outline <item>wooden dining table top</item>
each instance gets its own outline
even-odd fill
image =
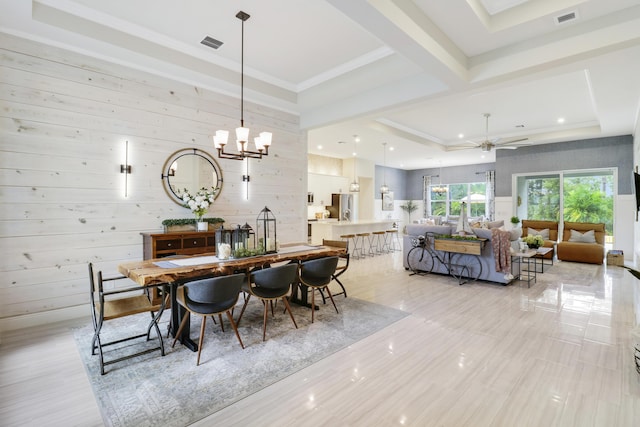
[[[329,256],[337,256],[346,252],[345,248],[326,246],[314,246],[304,243],[292,243],[290,244],[282,245],[277,253],[273,253],[249,257],[219,260],[215,257],[215,253],[209,253],[171,258],[152,259],[122,263],[118,267],[119,272],[142,286],[146,286],[187,281],[193,279],[232,274],[238,271],[247,271],[251,269],[285,261],[302,261]],[[186,263],[189,265],[179,265],[174,263]]]

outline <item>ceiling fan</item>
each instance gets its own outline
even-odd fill
[[[527,137],[508,140],[500,142],[502,138],[497,138],[489,141],[488,123],[490,115],[489,113],[484,113],[486,123],[485,130],[485,139],[482,143],[478,143],[473,141],[466,141],[469,143],[473,144],[475,147],[463,146],[453,146],[448,149],[451,150],[455,150],[475,148],[480,148],[482,152],[489,152],[493,149],[516,149],[519,147],[516,145],[509,145],[528,140]],[[529,144],[520,144],[523,145],[531,145]]]

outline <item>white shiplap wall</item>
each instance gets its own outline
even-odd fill
[[[195,147],[215,155],[210,136],[218,128],[237,128],[240,115],[238,99],[85,56],[0,33],[0,196],[2,200],[0,215],[0,239],[2,252],[0,294],[0,331],[28,321],[30,316],[46,321],[48,313],[60,319],[60,310],[78,313],[88,302],[87,262],[93,261],[99,269],[115,272],[119,263],[142,258],[141,231],[160,231],[162,219],[192,217],[190,211],[172,202],[164,192],[160,178],[162,166],[169,155],[179,149]],[[245,123],[252,129],[273,131],[273,142],[268,158],[250,161],[250,200],[244,200],[243,161],[219,160],[225,182],[221,194],[208,215],[225,218],[228,225],[248,222],[252,227],[260,210],[267,205],[277,217],[278,238],[281,242],[306,240],[307,153],[305,134],[299,130],[298,117],[245,101]],[[124,140],[129,140],[129,158],[134,172],[129,176],[129,197],[125,199],[120,164],[124,162]]]

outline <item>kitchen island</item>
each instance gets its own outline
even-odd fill
[[[383,220],[366,220],[344,221],[329,221],[319,220],[311,223],[311,244],[316,245],[321,245],[323,239],[334,240],[341,240],[341,235],[363,233],[370,233],[376,231],[386,231],[392,229],[394,224],[399,220],[393,219],[385,219]]]

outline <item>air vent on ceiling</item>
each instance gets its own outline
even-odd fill
[[[578,15],[577,16],[577,12],[573,11],[559,16],[556,16],[555,20],[558,25],[567,23],[577,19]]]
[[[209,36],[206,36],[201,42],[201,44],[203,44],[212,48],[217,49],[224,43],[220,41],[213,38]]]

